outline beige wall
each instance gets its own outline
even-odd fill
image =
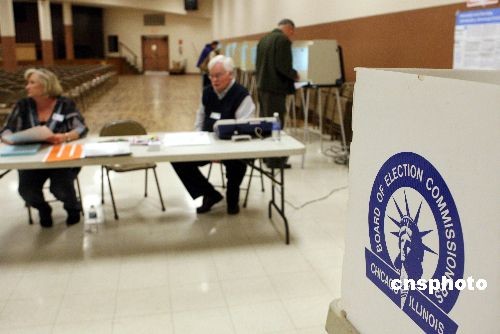
[[[152,13],[149,11],[119,8],[104,8],[104,34],[106,43],[108,35],[118,35],[119,40],[125,44],[137,54],[140,68],[142,68],[141,35],[168,35],[169,41],[169,51],[170,67],[173,61],[187,59],[187,72],[197,73],[196,62],[200,52],[204,45],[212,39],[211,19],[194,15],[176,15],[166,14],[165,26],[143,26],[143,15]],[[182,56],[179,52],[179,46],[178,41],[182,38]],[[107,53],[108,56],[116,56],[117,54],[111,53]],[[106,47],[106,53],[108,49],[106,44]]]
[[[184,0],[76,0],[60,0],[56,2],[74,3],[80,5],[88,5],[102,7],[108,7],[127,8],[153,11],[184,15],[188,13],[191,15],[207,17],[211,17],[212,13],[212,0],[202,0],[198,1],[198,10],[193,12],[187,12],[184,8]]]
[[[457,0],[271,0],[213,0],[213,37],[222,39],[255,34],[271,30],[279,20],[286,17],[294,20],[297,26],[305,26],[329,22],[333,22],[357,18],[403,11],[466,2]]]

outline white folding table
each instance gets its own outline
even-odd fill
[[[272,208],[274,207],[284,221],[287,245],[289,241],[289,232],[288,223],[285,213],[285,175],[282,167],[269,170],[262,170],[253,164],[253,159],[273,157],[281,157],[305,153],[305,147],[302,143],[285,133],[281,137],[281,141],[275,141],[270,138],[253,140],[241,142],[234,142],[230,140],[220,140],[211,132],[209,136],[210,143],[205,145],[186,145],[172,146],[162,145],[153,149],[147,146],[131,145],[132,154],[127,156],[105,156],[55,162],[44,162],[45,157],[50,149],[50,145],[43,146],[35,155],[0,157],[0,170],[19,169],[39,169],[73,167],[80,167],[94,165],[103,165],[160,162],[180,162],[210,160],[248,159],[248,164],[259,170],[272,181],[272,193],[268,208],[268,216],[272,218]],[[104,137],[90,136],[74,142],[82,144],[103,141]],[[122,140],[127,137],[106,137],[105,140]],[[161,137],[162,133],[149,134]]]

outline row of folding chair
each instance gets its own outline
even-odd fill
[[[82,111],[83,111],[105,91],[117,82],[117,73],[111,65],[98,65],[87,64],[83,65],[60,65],[48,67],[48,69],[52,71],[58,76],[66,96],[73,98],[77,103]],[[24,72],[28,67],[18,69],[15,73],[6,72],[0,69],[0,105],[5,108],[11,107],[17,100],[25,96],[25,85]]]

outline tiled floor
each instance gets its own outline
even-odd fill
[[[2,217],[0,227],[0,333],[218,333],[247,333],[302,334],[323,333],[329,304],[332,299],[339,297],[348,193],[346,187],[348,170],[320,154],[317,140],[307,145],[306,168],[300,169],[301,156],[291,157],[293,168],[286,171],[287,212],[291,231],[291,244],[285,246],[281,221],[270,222],[267,217],[268,183],[264,194],[256,182],[252,185],[248,207],[237,216],[226,216],[224,204],[216,206],[210,213],[196,216],[195,206],[201,204],[191,200],[168,163],[159,164],[159,176],[167,209],[162,213],[152,179],[149,198],[143,198],[143,173],[112,174],[120,220],[115,222],[109,201],[104,207],[106,222],[97,233],[86,233],[82,223],[67,229],[64,223],[65,213],[59,204],[54,204],[55,227],[43,231],[38,225],[28,226],[26,211],[17,193],[17,174],[13,171],[1,180],[0,209]],[[145,123],[150,131],[190,129],[197,104],[199,77],[138,76],[121,78],[120,84],[95,104],[85,114],[89,125],[95,134],[104,122],[113,118],[122,118],[122,112]],[[100,179],[98,167],[85,167],[80,174],[85,205],[99,201]],[[298,209],[302,204],[325,196],[335,189],[340,189],[325,199]],[[212,181],[218,182],[216,172]]]

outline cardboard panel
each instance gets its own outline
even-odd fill
[[[500,92],[499,73],[487,73],[479,71],[441,71],[402,69],[395,71],[371,69],[357,69],[353,111],[353,141],[351,146],[349,218],[347,232],[342,284],[342,303],[352,324],[362,333],[492,333],[498,331],[498,310],[500,306],[499,279],[500,275],[498,237],[500,233],[499,217],[500,179],[497,174],[500,169]],[[454,279],[485,279],[488,283],[486,290],[438,292],[432,295],[418,291],[409,291],[406,297],[389,289],[388,284],[394,278],[441,278],[445,272]]]

